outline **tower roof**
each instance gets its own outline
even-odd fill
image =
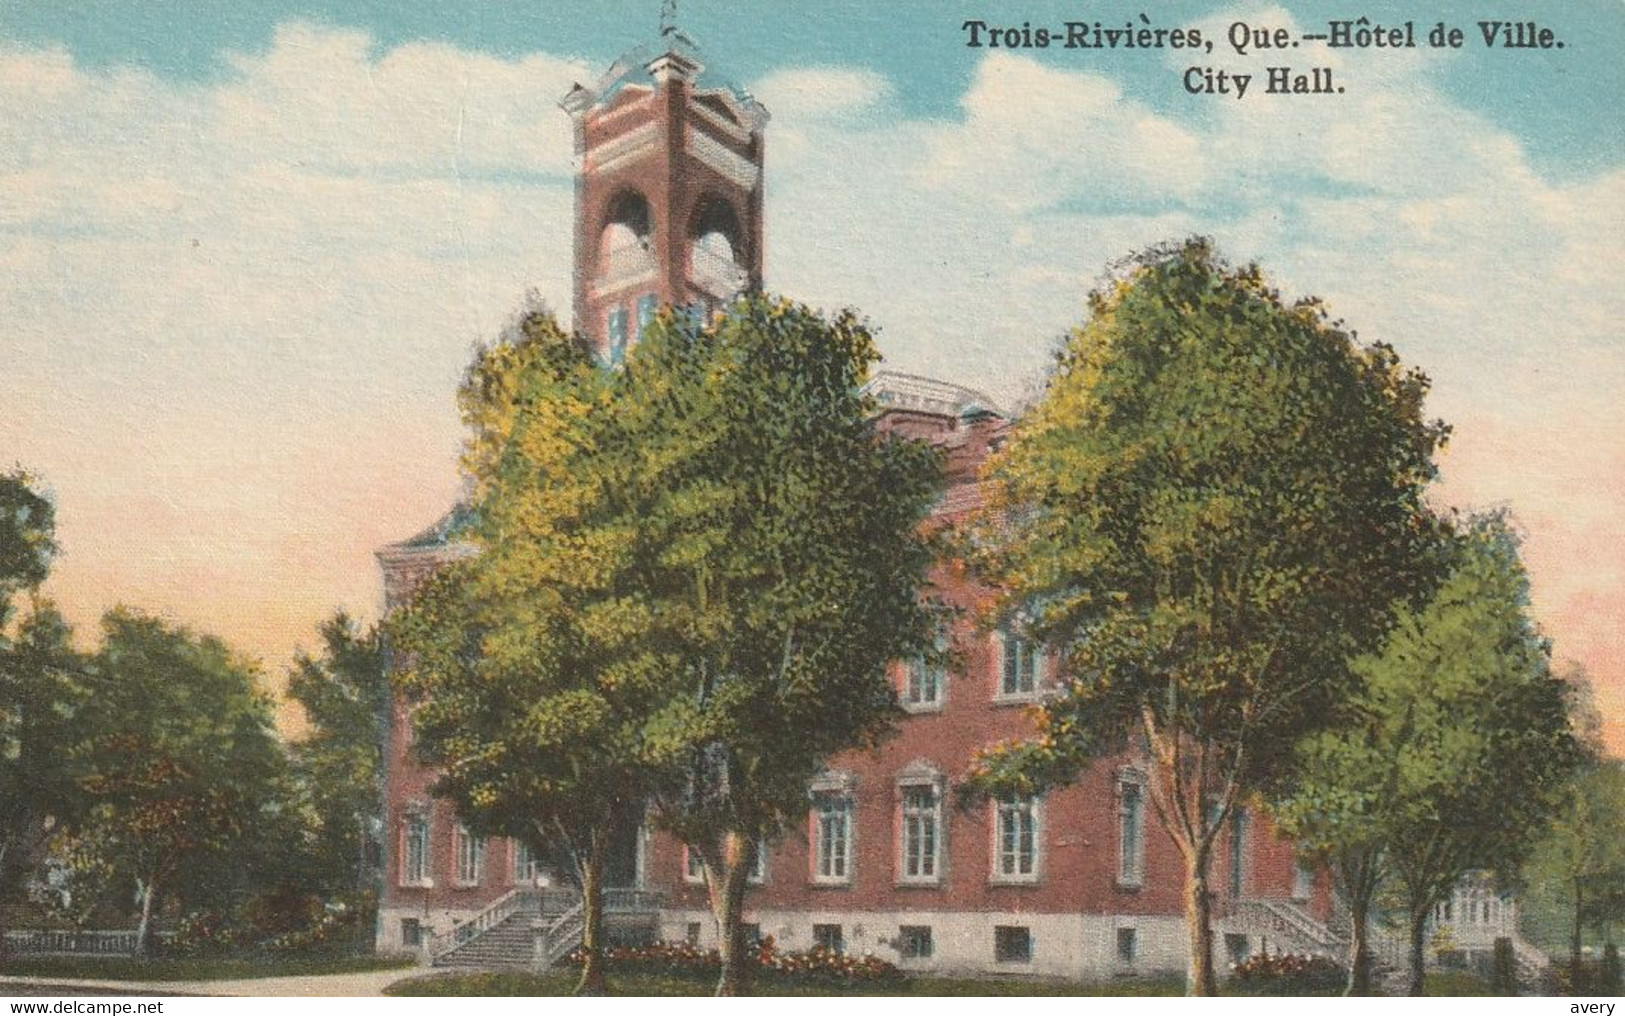
[[[631,47],[615,60],[592,87],[577,84],[565,101],[567,109],[573,104],[583,108],[607,103],[627,87],[653,87],[656,67],[673,65],[681,67],[696,93],[721,93],[740,106],[753,111],[761,110],[760,105],[742,85],[721,70],[711,56],[703,52],[698,43],[663,12],[662,25],[657,33]]]

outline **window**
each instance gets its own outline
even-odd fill
[[[528,843],[513,840],[511,880],[515,885],[531,885],[536,883],[540,876],[540,867]]]
[[[457,852],[457,879],[459,884],[470,886],[479,884],[484,865],[485,849],[485,839],[481,836],[475,836],[459,823],[456,836]]]
[[[747,877],[748,882],[752,884],[761,884],[766,881],[768,869],[769,853],[768,844],[759,840],[756,845],[751,869]]]
[[[1032,956],[1032,940],[1030,929],[1025,926],[996,926],[994,940],[995,961],[1001,963],[1030,963]]]
[[[842,926],[838,924],[813,924],[814,947],[838,954],[844,952],[843,944]]]
[[[1036,694],[1040,678],[1040,654],[1031,641],[1017,634],[1007,631],[1001,634],[1002,652],[999,691],[999,698],[1029,698]]]
[[[934,953],[933,945],[932,928],[928,926],[901,926],[899,930],[898,950],[902,959],[930,959]]]
[[[701,936],[702,930],[702,926],[701,922],[688,922],[686,926],[686,941],[689,946],[698,946]]]
[[[699,852],[690,845],[684,844],[684,881],[697,884],[707,881],[706,868]],[[752,866],[747,878],[750,883],[757,884],[765,883],[768,867],[768,846],[764,843],[758,842]]]
[[[902,788],[901,845],[901,880],[914,882],[934,882],[939,879],[940,855],[941,799],[935,784],[907,785]]]
[[[1240,898],[1244,889],[1245,873],[1245,858],[1248,845],[1248,814],[1245,809],[1238,806],[1232,816],[1231,827],[1230,874],[1230,891],[1232,898]]]
[[[1248,937],[1244,934],[1236,933],[1225,933],[1224,938],[1224,945],[1228,959],[1232,966],[1242,963],[1250,956],[1250,946]]]
[[[761,942],[761,931],[759,923],[742,923],[740,926],[744,941],[748,944],[754,944]]]
[[[658,296],[653,293],[648,293],[639,297],[637,304],[637,336],[641,339],[645,331],[654,321],[657,315],[658,305]]]
[[[1316,882],[1316,873],[1314,868],[1300,859],[1295,865],[1294,880],[1292,895],[1295,900],[1307,900],[1313,896]]]
[[[405,818],[402,831],[402,858],[400,876],[402,885],[423,885],[429,882],[428,851],[428,837],[429,833],[427,817],[421,814],[413,814]]]
[[[1144,802],[1145,788],[1138,774],[1121,776],[1118,787],[1119,821],[1119,862],[1118,883],[1125,886],[1141,886],[1144,879]]]
[[[847,882],[851,876],[851,797],[843,792],[818,794],[815,800],[815,820],[813,824],[814,846],[814,880],[818,882]]]
[[[905,666],[902,704],[911,711],[924,711],[941,707],[945,673],[940,664],[921,656],[909,661]]]
[[[1120,962],[1127,964],[1133,964],[1135,960],[1137,951],[1137,930],[1132,927],[1117,928],[1116,935],[1116,945],[1117,957]]]
[[[608,344],[607,355],[607,364],[612,367],[620,366],[624,361],[628,339],[628,316],[625,306],[617,306],[610,309],[607,316],[606,328]]]
[[[415,918],[403,918],[400,923],[401,933],[401,939],[403,947],[414,948],[422,945],[422,927],[419,920]]]
[[[995,805],[995,852],[994,879],[1001,881],[1032,881],[1038,876],[1038,806],[1036,798],[1015,796],[998,799]]]

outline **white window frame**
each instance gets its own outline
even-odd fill
[[[1251,879],[1251,859],[1249,855],[1252,844],[1252,817],[1246,807],[1237,804],[1229,815],[1230,864],[1226,872],[1226,887],[1234,899],[1248,898]]]
[[[699,852],[686,842],[683,846],[684,855],[683,870],[683,881],[690,884],[706,884],[708,880],[708,871]],[[765,883],[767,879],[769,853],[767,843],[758,841],[753,866],[747,877],[747,884],[760,885]]]
[[[1037,882],[1042,874],[1043,839],[1042,798],[1035,796],[1008,795],[995,798],[990,802],[991,836],[991,865],[990,882],[1002,884],[1025,884]],[[1031,850],[1026,871],[1021,871],[1021,825],[1015,827],[1016,844],[1014,852],[1009,855],[1013,862],[1013,870],[1007,871],[1005,866],[1004,831],[1007,816],[1014,816],[1019,823],[1023,814],[1030,829]]]
[[[899,964],[905,967],[927,966],[934,961],[936,953],[934,927],[928,924],[900,925],[896,942]],[[922,953],[910,956],[905,947],[911,931],[924,932],[915,938],[915,942],[923,942],[927,949]]]
[[[1296,859],[1294,866],[1294,879],[1292,893],[1292,898],[1301,902],[1313,898],[1318,878],[1318,872],[1314,866],[1302,859]]]
[[[835,789],[815,790],[809,826],[812,841],[810,845],[812,881],[816,884],[847,885],[851,883],[854,865],[855,798],[850,789],[843,787]],[[842,827],[837,835],[826,835],[826,821],[837,814],[841,817]],[[828,807],[828,803],[835,803],[839,807]]]
[[[402,818],[400,833],[400,847],[399,884],[404,887],[432,887],[431,866],[431,829],[428,813],[421,811],[409,811]],[[414,829],[422,831],[418,838],[419,850],[415,858],[413,847]]]
[[[944,709],[948,675],[946,666],[939,662],[932,662],[925,653],[905,662],[902,668],[899,700],[903,708],[910,713],[939,712]],[[924,694],[928,687],[934,692],[929,698]]]
[[[1148,787],[1145,774],[1136,769],[1128,768],[1119,771],[1116,782],[1118,857],[1116,882],[1119,886],[1127,888],[1142,888],[1146,879],[1146,812]],[[1128,835],[1131,816],[1129,810],[1131,800],[1137,803],[1133,815],[1132,841]]]
[[[686,842],[683,846],[684,855],[683,866],[683,882],[690,884],[703,884],[707,881],[705,865],[699,852]]]
[[[902,884],[921,885],[939,885],[943,879],[944,841],[943,788],[941,779],[926,776],[900,779],[898,789],[898,882]],[[908,868],[915,852],[911,850],[911,830],[917,827],[916,819],[929,820],[931,848],[929,853],[917,852],[921,870],[912,872]],[[922,792],[930,795],[930,807],[911,809],[910,797]]]
[[[1034,702],[1041,697],[1044,685],[1047,660],[1043,647],[1016,628],[1005,627],[996,633],[994,661],[994,702]],[[1007,690],[1006,656],[1013,641],[1016,647],[1017,689]],[[1021,656],[1024,648],[1028,657],[1030,674],[1030,688],[1020,688]]]
[[[473,835],[463,823],[458,823],[453,837],[456,845],[455,862],[455,881],[458,886],[467,887],[479,886],[482,880],[486,857],[486,837]]]
[[[769,865],[769,847],[765,841],[757,841],[752,868],[747,876],[747,883],[753,885],[763,885],[767,880]]]
[[[516,886],[532,886],[539,882],[541,875],[540,864],[527,843],[519,839],[511,839],[510,881]]]

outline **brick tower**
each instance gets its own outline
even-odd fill
[[[760,289],[763,271],[763,130],[769,117],[765,108],[740,89],[709,83],[694,43],[667,20],[654,47],[639,47],[616,62],[595,88],[577,84],[560,103],[573,120],[577,166],[574,238],[574,317],[576,330],[593,339],[606,363],[619,363],[661,305],[714,307],[747,289]]]

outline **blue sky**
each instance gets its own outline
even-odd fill
[[[366,29],[382,49],[425,38],[512,58],[540,49],[607,64],[634,38],[652,34],[659,6],[654,0],[606,0],[493,4],[467,0],[349,0],[345,3],[275,0],[231,5],[216,0],[172,0],[136,5],[124,0],[5,0],[0,3],[0,37],[35,45],[64,44],[86,68],[137,64],[180,79],[207,80],[228,73],[222,52],[265,52],[277,25],[292,20]],[[1458,54],[1435,61],[1439,92],[1521,138],[1544,171],[1582,173],[1615,157],[1625,145],[1625,120],[1616,111],[1625,90],[1625,8],[1619,0],[1575,0],[1561,5],[1521,3],[1505,11],[1479,3],[1442,2],[1425,4],[1374,1],[1360,4],[1299,2],[1289,6],[1303,21],[1364,14],[1377,23],[1415,21],[1422,30],[1441,20],[1466,29],[1469,44]],[[702,43],[727,44],[727,70],[747,82],[787,63],[864,66],[896,81],[902,110],[915,116],[952,116],[975,66],[951,52],[963,41],[960,24],[973,17],[997,25],[1056,24],[1069,19],[1116,23],[1147,12],[1158,26],[1176,26],[1211,14],[1215,4],[1185,0],[1147,4],[1082,4],[1041,0],[1020,3],[943,0],[832,4],[748,4],[683,0],[678,21]],[[1034,54],[1054,65],[1110,71],[1161,111],[1187,102],[1172,76],[1152,60],[1065,50]],[[1529,17],[1555,28],[1566,42],[1563,51],[1486,51],[1479,47],[1475,25],[1482,19]]]
[[[1256,259],[1287,294],[1319,294],[1365,338],[1388,341],[1435,380],[1430,410],[1456,426],[1437,499],[1464,508],[1508,505],[1525,529],[1537,611],[1563,661],[1588,667],[1625,752],[1625,364],[1620,323],[1625,315],[1625,2],[1538,4],[1566,48],[1547,52],[1484,50],[1474,23],[1493,12],[1479,5],[1178,2],[1164,4],[958,3],[742,5],[684,0],[680,17],[715,67],[768,105],[767,274],[769,287],[826,308],[852,304],[871,316],[890,366],[975,386],[1012,408],[1039,391],[1049,355],[1109,262],[1147,244],[1206,232],[1234,259]],[[226,636],[277,669],[334,606],[374,617],[381,602],[372,550],[424,527],[458,494],[455,386],[473,343],[495,334],[529,291],[568,311],[572,163],[562,93],[656,30],[655,0],[600,3],[0,2],[0,457],[37,471],[57,497],[63,553],[50,587],[84,628],[112,602],[134,602]],[[1180,82],[1190,64],[1259,75],[1273,55],[966,49],[961,22],[1127,21],[1145,11],[1159,27],[1197,26],[1218,39],[1233,20],[1303,32],[1336,15],[1460,24],[1468,39],[1460,52],[1291,52],[1291,64],[1332,66],[1346,94],[1322,97],[1188,95]]]

